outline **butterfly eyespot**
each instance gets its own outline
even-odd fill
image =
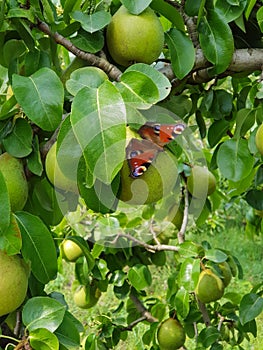
[[[135,157],[141,153],[140,151],[131,151],[129,155],[131,157],[129,158],[134,158]]]
[[[153,127],[154,133],[158,135],[160,134],[160,130],[161,126],[160,124],[155,124]]]
[[[181,134],[184,130],[185,129],[185,125],[183,124],[179,124],[175,126],[173,132],[173,133],[177,135]]]
[[[147,167],[145,166],[139,166],[135,168],[132,173],[132,177],[136,178],[144,174],[144,173],[147,169]]]

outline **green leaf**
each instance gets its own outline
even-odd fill
[[[0,235],[9,227],[10,223],[10,218],[11,210],[9,196],[5,179],[1,171],[0,172],[0,214],[1,212],[0,219]]]
[[[220,263],[226,261],[228,257],[229,256],[222,251],[217,249],[210,249],[205,252],[205,258],[216,263]]]
[[[151,0],[139,0],[141,1],[135,0],[121,0],[122,4],[126,7],[129,12],[135,15],[137,15],[144,11],[150,4],[153,1]]]
[[[15,8],[11,8],[8,12],[6,18],[25,18],[29,20],[30,22],[34,23],[35,21],[35,14],[33,10],[31,9],[25,9],[17,7]]]
[[[185,243],[180,244],[180,248],[179,251],[181,256],[186,257],[194,257],[198,255],[199,251],[199,247],[194,242],[188,241],[183,242]]]
[[[71,14],[72,18],[81,23],[82,28],[86,31],[90,33],[93,33],[103,28],[109,24],[111,20],[111,16],[110,13],[102,10],[89,15],[80,11],[75,11]]]
[[[247,4],[247,0],[240,0],[233,4],[227,0],[217,0],[216,3],[216,8],[218,11],[226,21],[228,23],[235,20],[241,16]]]
[[[66,87],[70,94],[71,94],[76,97],[77,92],[83,88],[83,87],[94,88],[98,88],[104,81],[108,79],[108,77],[105,72],[104,73],[101,69],[94,67],[84,67],[76,70],[71,74],[70,78],[66,83]]]
[[[247,9],[246,7],[245,16],[246,20],[248,20],[251,13],[256,3],[256,0],[248,0]]]
[[[258,23],[259,26],[262,33],[263,33],[263,7],[261,7],[257,12],[256,16]]]
[[[184,319],[185,318],[186,318],[189,313],[190,309],[190,305],[189,301],[190,297],[189,291],[185,289],[182,285],[176,294],[175,299],[175,305],[177,313]]]
[[[30,333],[35,330],[40,328],[44,328],[50,332],[54,332],[59,326],[62,322],[66,311],[66,306],[62,304],[56,300],[49,297],[36,297],[29,299],[26,303],[23,308],[22,315],[22,319],[24,324]]]
[[[151,107],[151,106],[159,101],[159,92],[157,87],[153,80],[145,74],[141,72],[135,71],[126,71],[121,76],[121,81],[115,85],[119,90],[122,96],[125,103],[130,104],[132,107],[140,109],[147,109]]]
[[[79,145],[84,152],[85,161],[91,173],[102,182],[109,185],[121,169],[125,154],[126,132],[126,125],[125,106],[121,97],[115,86],[110,81],[106,81],[96,89],[83,88],[78,92],[73,101],[72,107],[71,120],[72,126]]]
[[[247,177],[252,170],[254,162],[254,158],[249,152],[247,140],[241,139],[237,140],[231,139],[223,143],[220,147],[217,154],[217,160],[218,166],[223,177],[233,181],[239,181]]]
[[[32,149],[32,145],[33,133],[31,128],[28,122],[23,118],[18,118],[15,120],[15,124],[13,128],[9,134],[3,139],[3,144],[7,152],[11,155],[15,157],[20,158],[25,157],[31,153]]]
[[[39,218],[31,214],[24,212],[17,212],[16,217],[21,231],[23,244],[22,247],[22,254],[26,261],[31,261],[31,268],[32,272],[37,279],[41,282],[45,284],[55,277],[57,270],[57,261],[56,250],[54,242],[51,233]]]
[[[186,258],[181,265],[178,277],[178,284],[188,291],[188,292],[194,290],[195,287],[198,281],[199,276],[200,272],[200,263],[198,259],[190,258]]]
[[[202,0],[186,0],[185,3],[184,9],[187,15],[192,17],[194,16],[198,16],[198,15]]]
[[[104,45],[104,37],[102,32],[100,31],[91,34],[81,29],[80,29],[77,34],[77,35],[72,38],[71,41],[76,47],[84,51],[91,53],[96,53],[102,49]]]
[[[249,109],[244,108],[239,110],[236,115],[236,127],[235,131],[234,138],[237,139],[244,136],[247,132],[254,124],[255,123],[256,111],[255,109]]]
[[[22,245],[22,239],[20,230],[17,222],[15,218],[14,214],[11,214],[11,221],[10,218],[10,213],[8,217],[10,221],[9,226],[4,230],[2,230],[2,226],[1,224],[0,237],[0,249],[1,251],[5,251],[8,255],[18,254],[20,252]],[[1,204],[1,200],[0,198],[0,202]],[[3,213],[5,212],[0,212]]]
[[[241,324],[243,325],[252,320],[256,318],[263,310],[263,298],[258,295],[254,293],[252,293],[244,295],[240,303],[240,308],[239,312],[240,320]]]
[[[59,342],[57,338],[53,333],[48,330],[44,328],[38,328],[30,332],[29,338],[30,344],[34,349],[49,350],[58,350],[59,348]]]
[[[180,13],[175,7],[168,3],[164,0],[153,0],[151,3],[151,8],[162,15],[166,18],[172,23],[174,27],[183,32],[185,31],[185,26],[184,21],[181,14]]]
[[[64,345],[67,349],[75,348],[79,348],[80,344],[80,341],[79,326],[83,327],[81,324],[78,326],[79,321],[72,315],[67,311],[66,312],[63,321],[54,333],[58,339],[60,344]],[[83,328],[81,331],[83,332]]]
[[[70,13],[75,12],[73,11],[79,9],[82,2],[82,0],[65,0],[63,8],[63,17],[64,21],[68,24],[70,21]]]
[[[249,191],[248,191],[245,197],[247,203],[255,209],[259,210],[263,210],[263,194],[262,190],[253,189]]]
[[[179,79],[183,79],[192,69],[194,65],[195,61],[195,50],[192,42],[188,36],[184,33],[179,30],[173,28],[169,30],[171,31],[165,33],[165,38],[167,43],[170,50],[171,60],[173,70],[175,74]]]
[[[212,326],[208,326],[207,328],[203,329],[200,333],[198,337],[198,342],[201,342],[206,349],[219,339],[220,335],[220,333],[218,329],[216,327]]]
[[[198,27],[200,43],[206,59],[215,65],[214,73],[218,74],[224,72],[231,62],[234,50],[234,43],[232,33],[230,28],[223,17],[213,9],[209,9],[206,16],[202,16]]]
[[[52,131],[56,129],[60,123],[62,119],[64,96],[64,91],[62,83],[54,71],[48,68],[42,68],[29,77],[20,76],[15,74],[13,75],[12,86],[16,99],[30,120],[44,130],[48,131]]]
[[[95,264],[95,261],[91,253],[90,252],[89,247],[86,242],[82,237],[78,236],[69,236],[68,235],[67,240],[70,240],[77,244],[81,249],[86,259],[87,264],[88,268],[88,272],[90,272],[93,268]]]
[[[36,175],[41,176],[41,175],[43,171],[43,164],[41,160],[38,137],[39,136],[35,135],[32,143],[33,149],[32,153],[27,157],[27,164],[28,168],[32,173]]]
[[[160,72],[149,65],[142,63],[136,63],[138,64],[134,64],[127,68],[125,72],[134,71],[140,72],[148,76],[156,85],[158,89],[159,93],[159,99],[160,101],[166,98],[169,94],[171,90],[171,84],[164,74],[160,73]]]
[[[226,136],[226,133],[230,126],[230,123],[224,119],[220,120],[216,120],[209,128],[208,133],[208,141],[211,148],[212,148],[220,141],[222,137]]]
[[[133,287],[139,291],[151,285],[152,281],[152,279],[150,271],[147,266],[139,264],[135,264],[129,271],[128,274],[128,278]]]
[[[22,56],[25,54],[27,49],[23,41],[21,40],[13,39],[9,39],[4,45],[2,49],[3,51],[3,55],[5,63],[5,64],[8,68],[9,65],[13,60]]]

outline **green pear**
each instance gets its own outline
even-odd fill
[[[208,168],[200,166],[194,166],[190,175],[187,179],[187,186],[189,191],[194,197],[199,198],[204,198],[207,196],[211,195],[216,189],[216,179],[214,175],[208,170]]]
[[[76,290],[73,296],[73,299],[76,305],[80,308],[87,309],[93,307],[98,301],[101,295],[101,291],[98,289],[96,285],[89,285],[85,286],[81,285]]]
[[[204,303],[209,303],[213,301],[215,301],[219,299],[223,296],[224,292],[224,285],[221,279],[216,275],[209,269],[204,269],[200,274],[197,286],[195,292],[199,300]]]
[[[66,261],[71,262],[75,262],[79,257],[83,255],[82,249],[80,248],[78,244],[69,239],[67,239],[62,242],[61,247],[62,252],[62,256]]]
[[[228,262],[224,261],[224,262],[218,264],[218,266],[220,269],[222,276],[221,278],[224,284],[224,287],[227,287],[231,281],[232,277],[232,274],[230,266],[229,266]]]
[[[157,337],[159,344],[161,350],[173,350],[178,349],[184,345],[186,336],[184,329],[181,324],[178,320],[172,318],[168,318],[163,322],[162,323],[159,328],[157,333]]]
[[[263,154],[263,124],[261,124],[258,129],[256,133],[255,139],[256,145],[256,146],[258,150],[261,154],[262,156]]]
[[[6,152],[0,155],[0,169],[6,182],[8,192],[10,201],[11,209],[13,212],[18,211],[23,209],[27,200],[28,196],[28,185],[26,177],[24,171],[23,165],[21,160],[13,157]]]
[[[151,8],[148,8],[138,15],[133,15],[122,5],[113,16],[111,21],[107,28],[106,39],[108,49],[114,61],[119,64],[126,67],[136,62],[150,64],[156,60],[162,51],[164,43],[164,34],[162,26],[159,19]]]
[[[23,302],[26,296],[28,285],[28,269],[25,264],[23,260],[17,255],[8,256],[4,251],[0,251],[0,274],[1,278],[0,285],[0,316],[11,313],[17,309]]]

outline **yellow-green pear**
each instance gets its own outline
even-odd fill
[[[194,197],[199,198],[204,198],[212,194],[216,189],[216,179],[214,175],[209,171],[207,167],[203,167],[197,165],[193,167],[190,175],[187,179],[187,186],[189,191]]]
[[[184,345],[186,337],[184,329],[181,324],[178,320],[171,318],[169,318],[164,321],[163,321],[158,330],[157,335],[158,342],[161,350],[173,350],[178,349]]]
[[[258,151],[263,155],[263,124],[261,124],[258,129],[256,133],[255,140]]]
[[[164,34],[162,26],[159,19],[151,8],[146,8],[143,12],[138,15],[131,14],[126,8],[125,6],[121,6],[113,16],[111,21],[107,28],[106,39],[108,49],[114,61],[119,64],[126,67],[134,63],[138,62],[150,64],[156,60],[162,51],[164,43]]]
[[[59,189],[66,191],[68,191],[78,193],[77,184],[76,182],[66,177],[59,167],[56,154],[57,142],[55,142],[48,151],[45,162],[45,168],[47,176],[49,180],[53,185]]]
[[[62,252],[62,256],[66,261],[71,262],[75,262],[79,257],[83,255],[82,249],[80,248],[78,244],[69,239],[67,239],[62,242],[61,247]]]
[[[219,299],[223,296],[224,292],[224,285],[221,279],[214,273],[209,269],[204,269],[200,274],[197,286],[196,287],[195,292],[199,300],[204,303],[209,303],[213,301],[215,301]]]
[[[14,157],[5,152],[0,157],[0,170],[2,173],[5,180],[9,196],[11,208],[12,212],[18,211],[23,209],[27,200],[28,196],[28,185],[24,170],[23,164],[21,160]]]
[[[92,285],[84,286],[82,285],[77,288],[73,296],[73,299],[76,305],[80,308],[87,309],[93,307],[98,301],[101,295],[101,291],[98,289],[96,285]]]
[[[17,255],[8,256],[4,251],[0,251],[0,274],[1,278],[0,283],[0,316],[7,314],[16,310],[23,302],[26,296],[28,284],[28,269],[25,264],[22,258]]]

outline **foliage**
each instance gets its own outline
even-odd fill
[[[0,318],[1,329],[0,348],[12,349],[16,343],[22,349],[79,349],[84,326],[71,314],[61,293],[47,293],[44,286],[57,277],[62,255],[60,244],[66,237],[78,245],[84,254],[75,263],[75,291],[83,285],[86,291],[99,291],[96,301],[111,286],[120,303],[115,312],[100,316],[97,333],[89,333],[83,344],[84,349],[110,349],[128,338],[128,334],[140,321],[150,325],[142,337],[145,348],[160,349],[156,337],[160,323],[169,317],[177,318],[183,326],[188,338],[196,338],[196,349],[223,349],[225,343],[242,350],[242,340],[257,335],[256,317],[263,311],[262,284],[257,285],[247,294],[225,291],[224,296],[215,302],[203,304],[194,293],[202,270],[208,267],[222,279],[218,264],[228,262],[233,278],[242,278],[242,268],[238,258],[227,248],[219,249],[206,242],[198,243],[187,236],[191,226],[199,227],[224,205],[237,205],[244,200],[250,207],[246,214],[246,233],[253,236],[263,231],[262,209],[263,159],[255,141],[257,129],[263,122],[262,49],[263,15],[260,1],[239,0],[171,1],[159,0],[121,1],[133,15],[138,15],[149,6],[157,13],[165,31],[165,46],[159,59],[152,65],[135,62],[127,68],[115,64],[107,49],[105,31],[113,15],[121,4],[118,0],[112,1],[51,0],[13,1],[5,0],[0,3],[0,130],[1,150],[16,158],[22,159],[29,184],[29,198],[23,210],[12,213],[4,174],[0,174],[0,206],[2,214],[0,220],[0,250],[11,255],[20,254],[31,267],[27,297],[18,312],[18,324],[14,327],[8,326],[7,315]],[[127,167],[126,144],[146,121],[164,124],[184,123],[188,128],[164,149],[169,163],[150,158],[149,170],[139,179],[133,179],[133,196],[150,192],[156,175],[143,181],[154,167],[167,186],[172,167],[173,185],[161,200],[144,205],[133,205],[120,200],[123,164]],[[187,192],[187,180],[194,165],[207,167],[217,179],[217,190],[208,197],[206,183],[201,198],[196,198]],[[78,185],[77,193],[56,187],[56,172],[52,185],[47,177],[44,164],[47,153],[57,140],[56,161],[64,176]],[[150,268],[165,265],[168,251],[173,255],[175,263],[166,282],[167,290],[165,300],[147,293],[154,282]],[[185,212],[179,232],[172,223],[177,208]],[[127,314],[126,320],[117,316],[124,308]]]

